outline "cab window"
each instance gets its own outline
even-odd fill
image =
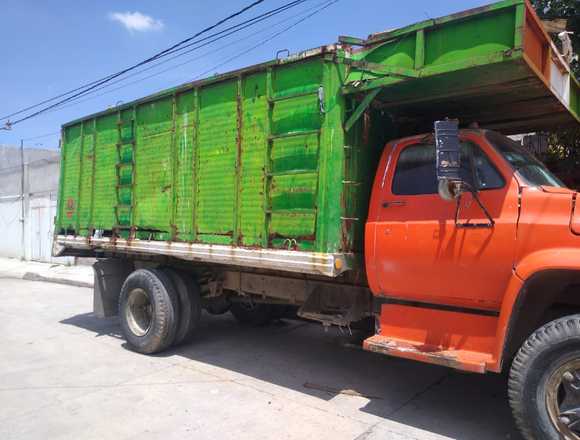
[[[435,144],[416,144],[404,148],[400,154],[395,173],[392,186],[392,193],[398,195],[409,195],[436,194],[438,190],[435,162]],[[478,146],[464,141],[461,145],[461,171],[462,177],[466,182],[470,183],[479,190],[499,189],[505,185],[504,179],[482,150]]]
[[[520,144],[496,132],[491,131],[486,133],[486,137],[490,142],[502,155],[519,175],[523,177],[528,184],[536,186],[541,186],[566,187],[563,183],[547,169],[545,165],[522,148]]]

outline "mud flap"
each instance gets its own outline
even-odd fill
[[[94,276],[94,288],[93,311],[98,318],[105,318],[118,315],[118,299],[121,288],[125,280],[134,269],[132,262],[124,259],[104,259],[98,260],[93,264]]]

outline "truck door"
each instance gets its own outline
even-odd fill
[[[518,204],[518,184],[511,170],[481,135],[462,136],[462,169],[473,176],[480,198],[495,222],[494,227],[482,227],[488,219],[469,193],[462,194],[457,227],[455,220],[456,202],[443,200],[438,194],[438,183],[436,178],[434,141],[416,138],[402,143],[392,149],[382,161],[384,169],[379,170],[373,191],[372,204],[367,227],[367,263],[371,287],[374,293],[405,300],[492,310],[499,309],[501,298],[512,272],[515,245]]]

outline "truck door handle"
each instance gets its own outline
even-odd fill
[[[406,206],[406,202],[404,201],[389,201],[391,202],[386,201],[382,203],[382,207],[384,208],[395,207],[401,207]]]

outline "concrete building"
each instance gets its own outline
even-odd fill
[[[51,258],[52,238],[58,191],[60,152],[56,149],[24,148],[24,163],[22,164],[20,147],[0,145],[0,256],[19,258],[26,260],[72,264],[73,258]]]

